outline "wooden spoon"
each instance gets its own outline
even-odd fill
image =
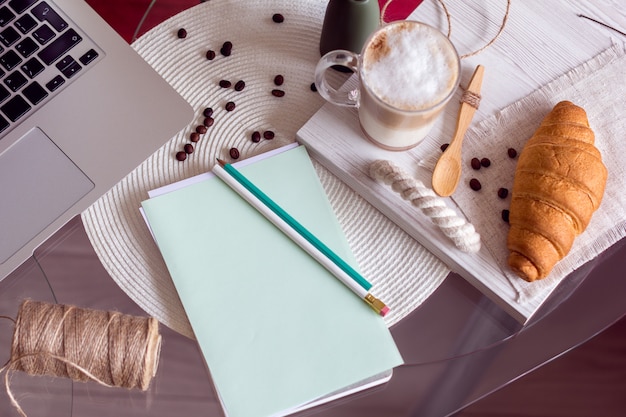
[[[457,120],[455,133],[449,145],[439,159],[434,169],[432,179],[432,186],[434,191],[441,196],[450,196],[455,190],[458,184],[461,174],[461,151],[463,138],[477,108],[478,104],[465,99],[465,95],[467,94],[479,97],[483,77],[484,69],[483,65],[478,65],[471,79],[461,104]]]

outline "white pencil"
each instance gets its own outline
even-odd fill
[[[212,171],[222,180],[285,234],[362,299],[381,316],[385,316],[389,312],[389,308],[381,301],[368,292],[371,287],[370,283],[299,223],[231,165],[219,160]]]

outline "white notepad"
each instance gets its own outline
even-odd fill
[[[142,203],[145,213],[184,306],[227,415],[234,417],[281,415],[370,386],[388,379],[394,367],[402,364],[402,358],[383,320],[358,297],[220,180],[208,173],[205,178],[192,180],[190,185],[154,197]],[[357,267],[348,244],[304,147],[294,147],[238,168],[269,196],[351,265]]]

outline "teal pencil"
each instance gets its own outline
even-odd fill
[[[296,243],[305,250],[359,296],[379,314],[383,316],[389,312],[389,308],[381,301],[368,292],[372,285],[353,268],[275,202],[233,166],[219,159],[213,170],[215,174],[273,223]]]

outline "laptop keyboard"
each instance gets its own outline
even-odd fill
[[[0,138],[34,111],[52,98],[84,72],[87,67],[91,67],[104,53],[49,0],[0,0]]]

